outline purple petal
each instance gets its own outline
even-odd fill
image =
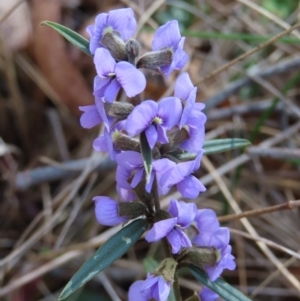
[[[188,98],[191,92],[195,87],[193,85],[187,72],[183,72],[185,73],[180,74],[176,81],[175,86],[174,92],[174,96],[178,98],[183,101],[187,101]]]
[[[149,242],[157,241],[164,237],[173,229],[177,222],[177,218],[176,217],[174,218],[167,219],[154,223],[152,228],[148,231],[145,237],[145,239]]]
[[[194,109],[198,111],[202,111],[205,107],[205,104],[203,103],[198,103],[196,102],[194,106]]]
[[[206,116],[201,112],[200,112],[193,110],[189,117],[188,121],[187,122],[188,126],[187,128],[189,135],[189,139],[188,139],[181,144],[180,147],[185,150],[191,152],[197,152],[202,149],[203,141],[204,143],[205,131],[205,127],[204,127],[206,120]]]
[[[183,231],[178,229],[179,237],[180,235],[181,246],[184,248],[188,248],[192,247],[192,243],[189,238]]]
[[[94,29],[95,25],[89,25],[88,27],[87,25],[86,31],[90,36],[91,37],[92,37],[94,33]]]
[[[175,254],[179,252],[182,246],[183,247],[191,247],[192,245],[189,239],[183,231],[177,228],[176,228],[171,231],[170,232],[166,237],[172,248],[172,253]]]
[[[107,130],[110,130],[110,126],[112,122],[112,118],[107,116],[105,111],[104,104],[103,100],[100,98],[96,97],[95,99],[95,103],[100,116],[101,116],[102,119],[105,126]]]
[[[140,133],[150,126],[157,113],[158,107],[157,103],[151,100],[148,100],[144,101],[139,105],[135,107],[130,115],[128,116],[126,124],[126,130],[131,137],[132,137]]]
[[[95,105],[89,105],[87,106],[80,106],[79,109],[84,112],[81,116],[80,119],[80,123],[83,128],[85,128],[89,129],[101,123],[102,121],[102,120],[97,109]]]
[[[121,201],[132,201],[136,199],[137,198],[135,193],[134,190],[130,189],[126,189],[121,187],[118,185],[116,185],[116,189]]]
[[[160,143],[165,144],[169,142],[167,135],[166,129],[163,127],[157,124],[156,126],[157,134],[158,134],[157,137],[158,137],[157,139]]]
[[[131,189],[132,189],[129,183],[128,184],[128,180],[131,176],[131,170],[128,169],[120,165],[117,166],[116,175],[116,181],[119,187],[130,190]]]
[[[194,161],[194,166],[193,171],[197,171],[200,167],[200,162],[202,158],[203,154],[203,150],[200,150],[197,155],[196,159]]]
[[[230,237],[229,231],[227,227],[220,227],[219,229],[214,232],[213,233],[213,234],[210,241],[210,246],[212,246],[220,250],[225,249],[229,243]]]
[[[132,9],[130,8],[125,8],[123,9],[119,9],[110,11],[108,15],[107,23],[107,27],[110,26],[114,29],[113,30],[118,32],[121,36],[123,40],[126,40],[130,38],[134,35],[136,28],[136,21],[134,17],[134,13]]]
[[[108,152],[108,148],[106,139],[104,135],[104,134],[100,136],[93,141],[93,147],[96,151],[103,152]]]
[[[131,185],[132,188],[135,188],[142,179],[142,178],[144,174],[144,170],[143,168],[139,168],[136,172],[132,180]]]
[[[136,281],[130,286],[128,294],[128,301],[148,301],[151,297],[151,291],[149,290],[145,290],[141,291],[141,288],[143,284],[145,281],[139,280],[140,281]]]
[[[111,78],[100,78],[97,74],[94,79],[94,88],[93,95],[99,98],[101,98],[105,95],[105,91],[106,89],[109,85],[111,81]]]
[[[99,224],[107,226],[114,226],[119,224],[128,220],[128,218],[123,216],[124,217],[120,217],[118,214],[118,202],[108,197],[100,196],[92,198],[95,202],[95,212],[96,218],[99,223]]]
[[[146,86],[146,80],[144,74],[130,63],[122,61],[122,62],[117,63],[115,70],[117,79],[120,84],[128,97],[133,97],[142,92],[143,92]]]
[[[177,217],[177,224],[181,226],[182,228],[186,228],[190,226],[190,225],[193,221],[194,220],[197,213],[197,206],[193,203],[188,203],[181,201],[179,201],[172,199],[169,206],[168,211],[172,216]]]
[[[190,175],[193,171],[194,166],[194,162],[193,161],[190,161],[186,162],[178,163],[171,171],[170,169],[165,172],[162,176],[160,183],[162,186],[166,186],[170,187],[184,180],[184,178]]]
[[[188,98],[187,99],[186,104],[185,102],[184,107],[180,121],[179,127],[182,128],[183,125],[186,124],[187,121],[190,116],[192,111],[194,108],[194,106],[196,98],[197,88],[195,87],[191,92]]]
[[[166,129],[170,129],[172,128],[178,123],[182,113],[182,107],[181,102],[178,98],[174,97],[169,97],[161,100],[158,104],[158,109],[157,116],[159,116],[162,120],[163,121],[162,126],[166,128]]]
[[[195,177],[193,176],[188,176],[190,177],[186,177],[184,180],[177,184],[177,188],[182,195],[187,198],[196,198],[199,194],[201,192],[207,191],[204,185]]]
[[[195,220],[197,224],[197,227],[200,233],[200,235],[203,233],[208,232],[206,233],[211,233],[217,230],[220,226],[220,225],[215,212],[213,210],[209,209],[200,209],[202,210],[198,210],[196,215]]]
[[[113,79],[107,87],[105,91],[104,98],[106,102],[112,103],[116,98],[119,91],[121,87],[121,86],[117,80],[118,79]]]
[[[114,73],[115,73],[115,69],[116,63],[114,59],[111,55],[109,51],[103,48],[97,48],[95,54],[94,58],[94,62],[98,76],[103,79],[112,76],[109,74]]]
[[[168,47],[168,48],[172,48],[177,46],[181,38],[180,32],[179,29],[178,21],[175,20],[167,22],[165,25],[160,26],[156,31],[154,35],[154,40],[153,38],[152,46],[153,50],[160,50],[160,49]]]
[[[153,161],[153,170],[157,172],[157,175],[159,175],[168,170],[176,166],[176,163],[166,158],[164,158],[157,160]]]
[[[137,152],[133,151],[125,151],[116,156],[116,162],[120,165],[130,170],[143,166],[143,160],[141,154]]]
[[[107,20],[108,14],[104,13],[102,13],[97,16],[95,21],[95,25],[89,26],[88,25],[87,30],[91,37],[90,42],[89,49],[90,47],[90,52],[93,54],[95,54],[96,49],[100,47],[100,42],[102,38],[102,36],[103,30]]]
[[[188,56],[184,50],[183,49],[185,38],[181,38],[181,39],[174,54],[173,61],[172,61],[170,69],[177,69],[177,70],[181,69],[185,66],[188,61]]]
[[[166,301],[167,300],[170,293],[170,283],[165,281],[162,276],[160,276],[158,281],[157,290],[154,290],[153,295],[154,299],[162,301]]]
[[[151,191],[154,179],[154,172],[153,169],[148,180],[146,183],[145,188],[148,193],[152,192]]]
[[[147,128],[146,128],[145,132],[147,139],[149,145],[152,150],[157,141],[157,135],[158,137],[157,131],[154,125],[150,124],[151,125]]]
[[[201,291],[199,295],[201,301],[214,301],[218,299],[219,297],[219,295],[206,287],[204,287]]]

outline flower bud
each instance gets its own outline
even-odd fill
[[[121,38],[120,38],[115,34],[111,32],[106,32],[103,36],[100,43],[108,50],[113,58],[117,61],[126,61],[128,60],[127,56],[125,52],[125,44],[122,40]]]
[[[169,49],[164,49],[162,50],[149,52],[144,55],[140,57],[137,63],[137,68],[144,68],[152,70],[159,71],[161,67],[165,66],[170,65],[172,61],[173,55],[172,51]]]
[[[173,283],[174,281],[175,274],[178,263],[177,262],[174,258],[170,257],[165,259],[160,263],[160,264],[154,271],[152,274],[159,276],[162,276],[165,280],[166,281],[170,281],[168,282]]]
[[[99,224],[107,226],[114,226],[127,221],[129,219],[125,216],[120,216],[118,208],[118,202],[108,197],[102,196],[97,196],[93,198],[93,199],[95,203],[95,212],[96,218],[99,223]]]
[[[125,53],[126,53],[128,57],[128,61],[132,64],[135,65],[135,60],[136,58],[139,54],[140,46],[138,42],[134,39],[130,39],[126,42],[125,47]]]
[[[184,300],[186,301],[201,301],[200,296],[195,292],[194,291],[194,295],[193,295],[187,299]]]
[[[122,218],[124,216],[130,219],[133,219],[145,214],[147,211],[146,206],[140,202],[121,202],[118,204],[118,208],[119,214]]]
[[[140,150],[140,144],[138,140],[128,137],[130,136],[125,135],[120,132],[114,132],[112,136],[114,147],[119,150],[124,151],[134,151],[139,152]]]
[[[125,120],[132,111],[134,107],[131,104],[127,103],[114,102],[112,103],[105,103],[104,106],[106,114],[112,117],[115,117],[118,121],[123,120]]]
[[[168,137],[169,143],[162,145],[160,149],[162,155],[173,151],[176,151],[181,143],[189,138],[189,135],[187,130],[183,128],[182,129],[176,128],[174,128],[168,132]]]
[[[193,247],[195,248],[190,248],[186,249],[183,251],[178,259],[179,264],[188,265],[192,265],[201,268],[203,271],[205,266],[209,266],[214,267],[218,259],[218,256],[215,248],[211,247],[212,248],[197,248]]]

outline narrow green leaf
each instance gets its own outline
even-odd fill
[[[144,131],[140,134],[140,138],[141,152],[143,158],[145,170],[146,172],[146,179],[147,183],[149,181],[152,170],[152,152],[147,139],[145,132]]]
[[[85,53],[90,56],[92,56],[89,49],[89,41],[82,36],[67,27],[51,21],[44,21],[40,24],[42,25],[46,25],[54,29],[75,46]]]
[[[88,281],[92,279],[98,273],[103,270],[127,252],[127,251],[141,236],[145,231],[147,229],[148,223],[145,219],[137,219],[122,229],[102,245],[88,261],[86,261],[83,265],[72,278],[65,287],[59,297],[59,300],[64,300]]]
[[[191,161],[196,159],[197,155],[196,153],[192,153],[187,152],[183,153],[177,154],[176,159],[177,159],[181,162]]]
[[[213,282],[210,281],[207,276],[203,271],[196,267],[192,266],[190,266],[191,271],[195,278],[198,280],[207,287],[215,292],[225,300],[228,301],[251,301],[251,299],[250,299],[238,290],[236,289],[220,278]]]
[[[205,141],[203,145],[204,154],[207,155],[211,154],[224,152],[230,150],[239,148],[243,148],[250,145],[251,143],[247,139],[235,138],[231,138],[227,139],[217,139],[213,140]]]

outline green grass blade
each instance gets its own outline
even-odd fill
[[[65,287],[59,297],[59,300],[64,300],[88,281],[92,279],[95,275],[102,271],[116,260],[125,254],[130,247],[137,241],[146,230],[148,226],[148,222],[144,219],[137,219],[122,229],[102,245],[89,260],[84,263],[83,265],[72,278]]]
[[[40,24],[42,25],[46,25],[54,29],[75,46],[88,55],[92,57],[92,56],[89,49],[89,41],[82,36],[67,27],[51,21],[44,21]]]
[[[217,139],[213,140],[205,141],[203,145],[204,154],[207,155],[211,154],[224,152],[230,150],[239,148],[243,148],[250,145],[251,143],[247,139],[235,138],[230,138],[226,139]]]
[[[251,301],[251,299],[250,299],[241,292],[230,285],[226,282],[220,278],[213,282],[210,281],[207,276],[203,271],[196,267],[192,266],[190,266],[191,271],[195,278],[198,280],[207,287],[215,292],[225,300],[228,301]]]

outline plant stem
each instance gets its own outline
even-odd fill
[[[297,201],[289,201],[283,204],[268,207],[260,209],[251,210],[243,212],[239,214],[232,214],[219,217],[218,218],[219,222],[232,221],[230,220],[240,219],[244,217],[249,217],[258,216],[264,214],[282,210],[292,210],[292,209],[300,207],[300,200],[295,200]]]
[[[160,202],[158,192],[158,188],[156,175],[154,175],[154,178],[152,190],[153,198],[156,211],[160,210]]]
[[[174,279],[173,288],[176,301],[182,301],[180,290],[178,279],[178,276],[177,271],[174,276]]]

